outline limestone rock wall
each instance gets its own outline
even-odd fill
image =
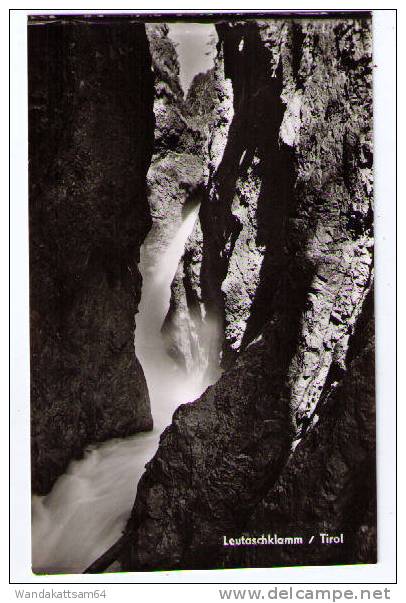
[[[356,19],[297,19],[216,24],[220,43],[215,76],[226,81],[221,120],[209,143],[208,179],[200,213],[201,238],[191,255],[197,260],[186,285],[199,294],[207,312],[220,317],[224,335],[220,348],[225,373],[195,403],[181,406],[176,412],[140,482],[120,561],[125,570],[225,567],[240,563],[256,565],[322,562],[314,548],[305,548],[295,556],[291,551],[272,552],[272,547],[262,547],[261,551],[229,553],[223,545],[223,536],[276,528],[278,532],[344,530],[347,545],[338,554],[328,553],[331,563],[375,562],[374,486],[373,306],[371,289],[373,277],[372,120],[371,22],[367,16]]]
[[[72,458],[79,458],[88,442],[126,435],[153,428],[148,393],[142,369],[134,353],[134,317],[141,294],[141,277],[137,266],[140,246],[152,224],[147,202],[146,175],[152,153],[154,126],[151,60],[144,25],[125,20],[119,26],[108,18],[101,20],[69,17],[43,23],[34,20],[28,27],[29,63],[29,202],[30,258],[32,487],[36,493],[46,494]]]
[[[182,221],[182,213],[189,202],[193,204],[203,177],[204,161],[201,155],[202,141],[201,131],[197,128],[189,117],[185,107],[184,93],[181,87],[179,77],[179,65],[175,47],[170,38],[168,25],[161,23],[153,24],[147,23],[146,28],[152,60],[154,84],[154,109],[155,122],[153,155],[147,176],[148,198],[152,219],[152,228],[150,246],[151,257],[156,255],[158,251],[165,248]]]

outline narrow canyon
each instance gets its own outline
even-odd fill
[[[376,512],[373,271],[372,98],[371,18],[368,13],[330,17],[233,18],[191,23],[163,23],[120,17],[59,17],[52,21],[33,17],[29,25],[31,408],[33,516],[33,568],[37,573],[165,570],[376,563]],[[311,536],[320,533],[344,534],[341,546],[298,546],[224,547],[224,539],[274,534]],[[192,55],[191,45],[199,50],[200,61]]]

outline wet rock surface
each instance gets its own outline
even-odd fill
[[[153,428],[148,393],[142,369],[134,354],[134,317],[141,294],[141,278],[137,266],[140,246],[151,224],[146,187],[146,175],[152,152],[154,123],[153,110],[153,86],[149,48],[144,25],[128,22],[116,24],[107,20],[97,22],[68,18],[46,23],[31,22],[28,29],[29,61],[30,195],[29,199],[30,257],[32,486],[35,493],[46,494],[72,458],[79,458],[86,444]]]
[[[153,222],[151,236],[155,241],[149,248],[150,257],[156,257],[160,251],[164,252],[174,234],[190,211],[203,201],[208,173],[208,147],[218,100],[214,83],[213,69],[197,74],[185,95],[181,87],[179,75],[179,62],[175,46],[170,36],[170,28],[165,24],[147,24],[147,31],[151,52],[155,83],[154,111],[156,119],[154,152],[148,175],[148,196]],[[172,284],[170,307],[162,328],[162,334],[165,340],[168,353],[183,370],[189,371],[194,367],[208,364],[206,350],[207,326],[204,322],[204,309],[200,289],[200,272],[202,253],[201,221],[197,220],[196,227],[186,246],[185,253],[180,263]]]
[[[376,558],[374,447],[373,309],[371,304],[373,234],[372,230],[371,37],[369,18],[218,23],[219,51],[213,77],[218,89],[213,131],[208,144],[208,170],[199,221],[173,284],[172,323],[192,307],[220,317],[224,336],[219,343],[224,371],[221,379],[192,404],[179,407],[140,483],[121,556],[122,568],[129,570],[285,565],[301,563],[373,563]],[[270,547],[231,551],[222,545],[224,535],[259,534],[274,529],[281,534],[344,531],[346,544],[339,549],[302,548],[300,552]]]
[[[165,248],[182,221],[182,215],[188,204],[194,205],[198,202],[196,198],[203,179],[204,160],[201,154],[202,144],[202,132],[188,114],[179,78],[179,64],[175,46],[169,36],[169,27],[165,24],[147,24],[146,28],[151,55],[154,83],[154,109],[155,123],[153,155],[147,176],[148,198],[152,219],[152,233],[156,233],[156,249]],[[151,255],[156,255],[155,247],[151,247]]]

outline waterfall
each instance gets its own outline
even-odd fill
[[[132,508],[139,479],[143,473],[145,464],[155,454],[162,431],[170,423],[173,412],[179,404],[193,400],[200,395],[207,385],[202,374],[196,373],[185,376],[166,353],[160,330],[169,306],[170,296],[170,286],[183,252],[186,241],[192,231],[200,206],[195,206],[186,216],[166,249],[157,250],[153,240],[154,234],[152,230],[141,249],[140,269],[143,276],[142,296],[136,320],[135,347],[137,355],[143,367],[149,389],[154,420],[153,432],[139,434],[123,439],[114,439],[102,444],[89,446],[82,460],[71,462],[66,473],[59,478],[50,493],[44,497],[33,496],[32,507],[32,550],[33,570],[38,573],[80,573],[119,538]]]
[[[143,278],[142,296],[136,320],[135,350],[143,368],[148,385],[155,428],[161,431],[167,426],[175,409],[181,403],[196,399],[209,383],[204,383],[202,374],[198,371],[185,375],[167,354],[161,332],[161,328],[168,310],[170,301],[170,286],[183,253],[186,242],[193,229],[199,209],[198,204],[186,215],[180,227],[162,256],[159,254],[151,258],[149,252],[148,239],[141,250],[141,257],[140,268]]]

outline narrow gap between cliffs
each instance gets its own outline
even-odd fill
[[[153,457],[158,446],[160,434],[171,421],[172,414],[180,404],[195,400],[211,382],[207,372],[197,366],[194,371],[185,374],[167,353],[161,331],[164,320],[169,308],[172,281],[184,251],[186,241],[191,233],[199,212],[200,204],[192,200],[185,203],[182,212],[182,219],[167,247],[158,251],[154,241],[154,228],[147,236],[142,247],[139,266],[143,279],[141,299],[136,317],[135,352],[144,370],[150,395],[154,425],[153,431],[88,446],[83,459],[72,461],[67,470],[57,481],[48,496],[33,496],[32,556],[34,572],[48,574],[81,573],[99,556],[114,562],[109,552],[117,549],[121,534],[133,505],[138,481],[144,471],[145,464]],[[209,30],[196,37],[196,24],[187,24],[188,31],[183,24],[170,24],[170,32],[178,46],[181,82],[185,95],[194,76],[212,65],[215,45],[208,38]],[[194,28],[192,46],[198,39],[199,53],[190,57],[190,28]],[[200,46],[209,42],[206,53],[202,55]],[[42,546],[45,538],[48,546]]]

